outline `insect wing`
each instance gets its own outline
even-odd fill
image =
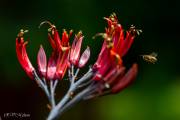
[[[150,56],[155,57],[157,57],[158,54],[154,52],[153,51],[150,55]]]

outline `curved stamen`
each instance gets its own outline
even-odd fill
[[[50,22],[48,21],[45,21],[41,22],[38,28],[39,28],[43,25],[46,24],[50,25],[50,28],[48,30],[49,32],[52,31],[53,28],[56,28],[56,26]]]
[[[105,33],[99,33],[95,34],[92,38],[92,39],[96,39],[95,38],[100,36],[101,37],[105,39],[106,37],[107,39],[107,34]]]

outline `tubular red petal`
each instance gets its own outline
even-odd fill
[[[115,67],[105,76],[104,81],[107,82],[110,86],[114,85],[117,80],[117,78],[123,77],[121,76],[124,75],[125,71],[125,67],[119,67],[121,68]]]
[[[57,47],[55,42],[50,34],[48,32],[48,39],[54,51],[56,48]]]
[[[122,57],[123,56],[127,53],[131,46],[134,40],[134,37],[136,37],[129,34],[128,35],[125,40],[124,43],[124,45],[122,49],[123,49],[122,53]],[[127,31],[127,33],[128,33],[128,32]]]
[[[108,61],[108,57],[106,56],[108,56],[110,52],[108,48],[107,47],[106,41],[104,41],[100,52],[98,56],[98,58],[96,62],[93,66],[93,69],[96,70],[100,68],[103,63],[102,63],[106,58]]]
[[[103,59],[101,58],[105,55],[103,55],[106,50],[107,52],[107,48],[106,45],[107,47],[106,41],[104,41],[100,52],[98,56],[98,58],[94,66],[93,67],[95,70],[97,68]]]
[[[110,57],[108,55],[104,55],[104,56],[100,62],[99,64],[95,64],[98,66],[97,71],[95,74],[95,77],[94,75],[93,80],[99,81],[97,80],[102,80],[102,78],[103,78],[106,73],[107,75],[107,73],[112,66],[112,62],[111,59],[107,58]]]
[[[17,38],[16,41],[16,51],[18,59],[22,67],[27,74],[32,80],[34,76],[33,75],[34,68],[31,63],[27,54],[26,49],[27,42],[24,42],[24,41],[23,37],[19,37],[21,38]]]
[[[120,41],[120,36],[122,38],[123,33],[122,35],[123,32],[122,27],[120,24],[117,24],[115,30],[115,32],[113,36],[113,42],[115,46],[118,46],[118,44]]]
[[[56,68],[56,64],[57,66],[56,61],[55,52],[53,52],[51,57],[50,57],[48,61],[47,74],[46,72],[47,76],[46,76],[48,80],[54,80],[55,78]]]
[[[75,37],[72,44],[69,57],[70,57],[70,61],[72,61],[73,56],[76,45],[77,40],[77,36],[75,36]]]
[[[113,86],[112,87],[111,92],[113,93],[117,93],[121,91],[121,90],[125,88],[131,83],[132,83],[132,82],[136,76],[138,71],[138,65],[137,64],[133,64],[133,65],[128,71],[125,75],[125,76],[119,79],[117,84],[116,84]]]
[[[38,69],[41,75],[45,77],[46,76],[47,62],[46,55],[42,45],[41,45],[38,53],[37,58]]]
[[[68,58],[69,50],[68,49],[65,51],[63,51],[62,55],[59,55],[57,62],[56,77],[57,79],[61,80],[64,76],[66,72],[66,70],[68,66],[68,61],[69,63]]]
[[[31,63],[28,56],[27,55],[25,44],[24,46],[23,44],[22,53],[24,56],[23,61],[24,59],[24,68],[26,72],[31,79],[33,79],[34,76],[33,75],[34,68]]]
[[[22,62],[22,44],[19,39],[20,38],[16,38],[16,51],[17,57],[20,63]]]
[[[121,56],[122,56],[121,52],[124,45],[124,33],[122,29],[122,27],[120,31],[119,29],[119,35],[115,35],[119,38],[116,40],[119,40],[115,43],[114,41],[114,45],[113,50]]]
[[[79,59],[78,67],[80,68],[84,67],[88,60],[89,60],[90,56],[90,48],[88,46],[81,56],[80,61]]]
[[[62,45],[63,47],[67,47],[69,44],[69,38],[67,33],[64,29],[64,31],[62,35]]]
[[[62,45],[60,37],[58,32],[54,27],[53,31],[54,29],[54,39],[57,49],[60,49]]]

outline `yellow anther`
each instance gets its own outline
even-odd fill
[[[103,19],[108,20],[111,18],[103,17]]]
[[[73,33],[73,32],[72,28],[69,33]]]
[[[113,21],[115,20],[114,17],[109,18]]]
[[[63,32],[67,33],[66,29],[63,29]]]
[[[112,39],[111,37],[107,37],[106,39],[109,43],[110,41],[111,43]]]
[[[107,48],[112,48],[113,47],[113,43],[111,42],[110,41],[107,45]]]
[[[62,47],[61,45],[61,50],[64,52],[68,50],[69,49],[71,48],[69,47]]]
[[[28,30],[25,30],[21,29],[17,36],[19,37],[23,37],[24,34],[28,32]]]
[[[72,36],[73,32],[72,28],[69,32],[69,38]]]
[[[115,18],[116,14],[114,11],[112,14]]]
[[[114,30],[114,25],[111,25],[111,29]]]
[[[109,19],[113,21],[114,22],[115,22],[116,14],[113,12],[109,17]]]
[[[82,35],[82,31],[81,30],[77,33],[76,37],[77,35],[77,38],[80,38]]]

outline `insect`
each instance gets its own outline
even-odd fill
[[[155,64],[157,62],[157,58],[155,57],[157,57],[157,53],[153,52],[151,54],[147,55],[141,55],[144,60],[144,61]]]

